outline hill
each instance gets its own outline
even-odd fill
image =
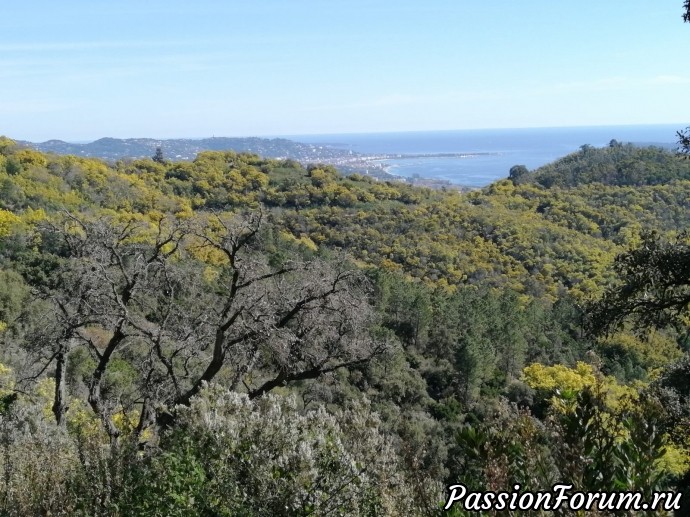
[[[6,173],[0,172],[1,208],[20,214],[28,210],[108,210],[145,215],[151,211],[224,211],[262,204],[272,209],[272,217],[295,236],[306,235],[318,246],[343,249],[368,265],[402,271],[425,281],[458,285],[469,281],[511,286],[523,293],[545,288],[554,297],[560,288],[583,295],[595,293],[604,285],[608,264],[645,230],[668,232],[688,226],[690,215],[687,206],[690,182],[683,178],[689,164],[662,150],[627,147],[620,149],[592,149],[569,156],[530,175],[530,181],[514,185],[504,179],[476,193],[445,192],[380,181],[359,174],[343,177],[330,165],[304,167],[294,160],[277,160],[233,152],[201,152],[193,162],[156,163],[149,158],[108,165],[98,160],[79,157],[48,155],[17,148],[3,158]],[[616,185],[622,181],[600,170],[628,170],[633,156],[638,157],[634,185]],[[671,163],[675,169],[662,169],[658,160]],[[599,184],[607,176],[610,184]],[[625,158],[613,158],[619,151]]]
[[[40,143],[21,141],[17,143],[45,152],[59,154],[101,158],[114,161],[125,158],[144,158],[153,156],[158,146],[162,149],[165,157],[175,161],[192,161],[199,152],[213,150],[256,153],[269,158],[287,158],[312,162],[351,157],[352,153],[334,148],[301,143],[281,138],[270,139],[253,137],[241,138],[214,137],[201,139],[171,139],[131,138],[127,139],[109,138],[102,138],[89,143],[70,143],[59,140],[51,140]]]
[[[574,187],[585,184],[598,183],[607,185],[626,186],[659,185],[675,180],[690,180],[690,160],[680,159],[676,153],[663,147],[620,144],[614,140],[608,147],[598,148],[590,146],[584,146],[578,151],[537,169],[533,172],[520,177],[519,182],[533,182],[548,188],[555,187]]]
[[[585,333],[582,309],[615,281],[614,259],[639,244],[647,231],[669,240],[690,225],[690,183],[680,165],[655,149],[586,150],[524,178],[500,181],[472,193],[427,189],[355,174],[344,177],[332,166],[230,151],[202,151],[191,161],[157,163],[149,158],[111,162],[86,157],[43,153],[2,138],[0,142],[0,403],[0,414],[7,414],[5,448],[10,457],[0,478],[13,496],[13,505],[25,514],[37,514],[36,501],[60,501],[64,508],[96,508],[106,496],[130,514],[171,501],[185,500],[195,513],[237,514],[249,508],[267,514],[297,503],[307,513],[326,504],[390,506],[391,515],[402,512],[389,498],[423,516],[438,507],[443,485],[462,479],[477,487],[548,486],[555,479],[572,482],[581,490],[630,488],[652,464],[659,470],[647,488],[674,486],[688,459],[681,385],[675,382],[688,336],[672,327],[641,336],[625,326],[602,338]],[[603,479],[580,471],[626,464]],[[27,472],[40,481],[45,465],[56,465],[50,482],[27,482]],[[353,493],[329,492],[320,479],[355,488]],[[113,471],[118,475],[94,489],[79,480],[108,479]],[[628,170],[636,159],[638,175],[605,172]],[[561,462],[564,451],[587,461]],[[660,395],[678,401],[661,411]]]

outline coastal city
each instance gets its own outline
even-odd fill
[[[381,181],[403,182],[420,186],[466,190],[462,186],[437,178],[425,178],[420,176],[404,177],[391,173],[386,161],[393,159],[444,157],[468,157],[472,155],[459,153],[417,154],[364,154],[330,145],[322,145],[303,143],[283,138],[269,138],[247,137],[243,138],[214,137],[202,139],[173,139],[131,138],[127,139],[103,138],[88,143],[75,143],[58,140],[50,140],[39,143],[21,141],[20,144],[44,152],[63,155],[68,154],[80,156],[101,158],[112,162],[125,159],[137,159],[153,157],[160,148],[165,159],[172,161],[192,161],[200,151],[232,151],[253,153],[269,158],[294,160],[304,165],[319,163],[335,166],[341,173],[347,175],[356,173],[370,176]]]

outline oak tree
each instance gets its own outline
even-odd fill
[[[122,222],[112,219],[88,221],[69,214],[46,229],[57,241],[62,260],[55,284],[42,287],[42,299],[52,307],[28,346],[43,360],[41,371],[54,364],[56,388],[53,409],[57,422],[63,422],[67,406],[66,370],[70,355],[79,349],[87,351],[93,362],[85,380],[88,402],[114,443],[121,433],[113,417],[119,411],[139,410],[138,433],[154,423],[169,425],[175,420],[175,406],[188,404],[207,382],[218,381],[255,399],[281,386],[318,377],[338,369],[362,364],[386,347],[368,334],[374,315],[367,302],[368,285],[361,273],[347,266],[347,260],[304,259],[297,254],[269,252],[261,211],[239,216],[207,214],[193,221],[161,217],[153,223],[134,219]],[[124,370],[131,381],[117,389],[113,380]]]

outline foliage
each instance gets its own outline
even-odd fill
[[[602,361],[601,369],[604,373],[614,376],[621,381],[642,380],[648,380],[653,377],[659,369],[680,358],[683,352],[676,333],[667,331],[655,331],[641,335],[630,332],[621,331],[598,339],[596,343],[596,350]]]
[[[690,152],[690,127],[685,129],[677,132],[678,144],[679,145],[678,152],[682,154],[683,156],[687,156]],[[689,14],[683,16],[687,18],[686,21],[690,20],[690,9],[688,12]]]
[[[538,363],[534,363],[524,369],[525,380],[529,386],[544,393],[569,392],[578,392],[589,386],[595,384],[596,380],[592,366],[582,362],[578,362],[575,368],[572,369],[560,364],[548,367]]]
[[[681,207],[690,193],[690,181],[677,181],[672,185],[661,180],[652,186],[637,188],[581,185],[576,189],[543,189],[532,183],[513,185],[507,181],[464,196],[454,192],[432,191],[399,184],[377,182],[365,176],[341,177],[329,166],[315,166],[305,169],[290,161],[263,160],[256,156],[231,152],[202,152],[193,163],[157,163],[150,159],[118,163],[112,168],[93,158],[43,156],[44,167],[40,159],[13,175],[0,172],[1,206],[17,215],[32,209],[131,213],[144,215],[162,211],[187,217],[195,210],[233,210],[262,203],[274,209],[270,216],[290,234],[317,247],[345,248],[361,262],[376,267],[401,270],[427,282],[449,285],[468,283],[509,287],[529,296],[557,298],[563,289],[579,298],[595,293],[609,280],[608,263],[645,229],[656,229],[663,232],[688,224],[688,212]],[[651,167],[656,155],[651,151],[630,158]],[[8,151],[8,158],[16,159],[16,151]]]
[[[157,147],[154,155],[152,158],[153,161],[161,164],[165,164],[165,160],[163,152],[161,147]]]
[[[143,159],[110,164],[86,158],[43,155],[0,139],[0,359],[18,373],[1,380],[5,454],[3,508],[7,514],[99,515],[238,514],[305,513],[320,507],[335,513],[427,513],[438,506],[439,483],[465,481],[478,489],[509,487],[515,482],[538,489],[567,478],[582,486],[656,487],[678,482],[688,451],[682,362],[673,365],[688,345],[686,311],[669,308],[658,323],[672,322],[674,327],[639,334],[624,325],[604,338],[586,334],[582,326],[583,302],[602,297],[600,316],[613,316],[629,271],[641,289],[629,292],[649,302],[680,300],[685,286],[665,284],[683,271],[686,243],[677,231],[689,225],[687,166],[664,151],[612,143],[606,150],[584,147],[579,153],[530,174],[518,166],[511,178],[470,193],[424,189],[358,175],[342,178],[334,168],[231,152],[202,152],[191,164]],[[51,461],[52,485],[36,469]],[[358,482],[328,493],[326,479],[337,487],[350,477]],[[561,458],[579,458],[569,471]]]
[[[664,369],[660,376],[652,383],[651,390],[653,394],[660,399],[665,409],[664,414],[666,426],[675,442],[690,450],[690,437],[686,431],[690,425],[690,354],[686,353],[685,355]]]
[[[614,268],[620,277],[619,283],[609,288],[600,300],[592,304],[589,310],[589,325],[592,332],[601,333],[621,324],[625,318],[632,317],[640,329],[659,328],[673,324],[680,329],[688,325],[690,314],[688,310],[690,303],[690,246],[686,235],[681,235],[673,242],[668,242],[656,234],[648,234],[643,237],[641,245],[617,257]]]
[[[329,513],[355,515],[369,514],[394,515],[422,510],[424,502],[417,490],[429,491],[432,487],[411,486],[402,465],[390,445],[379,432],[380,423],[369,411],[360,407],[329,414],[321,408],[299,414],[293,400],[272,396],[253,402],[246,397],[217,387],[212,387],[203,391],[180,416],[180,425],[163,442],[166,453],[152,457],[138,474],[130,499],[131,511],[143,515],[211,514],[216,515],[324,515]]]
[[[354,515],[398,515],[412,511],[416,514],[430,513],[440,496],[440,485],[407,468],[389,439],[381,431],[381,422],[365,405],[330,413],[319,407],[305,412],[298,410],[295,399],[271,395],[256,402],[216,385],[203,390],[187,409],[182,410],[178,428],[163,435],[159,448],[138,452],[129,441],[118,448],[108,447],[106,435],[87,432],[89,426],[79,425],[67,430],[46,419],[41,407],[24,398],[10,413],[0,417],[0,511],[4,515],[101,515],[106,516],[145,515],[321,515],[331,513]]]
[[[9,236],[12,231],[13,226],[19,223],[20,220],[21,219],[11,212],[6,210],[0,209],[0,238]]]
[[[62,255],[54,277],[56,285],[34,285],[51,305],[40,324],[29,329],[23,350],[45,370],[55,361],[56,389],[54,411],[59,423],[66,412],[66,371],[70,355],[85,349],[94,360],[85,385],[88,403],[115,441],[121,432],[113,421],[113,414],[122,409],[130,412],[142,397],[146,401],[140,411],[139,433],[156,419],[168,421],[176,404],[186,405],[204,383],[222,376],[234,390],[243,385],[253,399],[286,384],[308,380],[338,369],[365,362],[387,345],[374,341],[367,332],[373,315],[364,300],[367,287],[363,277],[344,262],[334,265],[324,260],[302,260],[297,256],[283,256],[275,266],[263,251],[260,213],[244,217],[204,217],[199,221],[161,218],[154,222],[127,217],[122,223],[115,218],[91,222],[69,215],[43,227],[45,253]],[[221,262],[199,263],[199,250],[211,250],[225,259]],[[213,271],[213,285],[203,279],[209,269]]]
[[[510,168],[509,174],[509,178],[515,186],[523,182],[525,178],[529,173],[528,169],[523,165],[516,165]]]
[[[670,481],[669,473],[663,469],[662,459],[667,441],[658,420],[656,405],[627,406],[614,410],[608,409],[595,385],[584,389],[577,395],[572,411],[556,412],[543,424],[526,413],[506,408],[490,421],[478,426],[465,427],[457,433],[455,455],[462,459],[451,476],[453,480],[462,479],[465,484],[475,489],[490,489],[496,491],[509,491],[518,482],[524,490],[542,490],[556,483],[572,484],[575,490],[584,492],[603,491],[641,491],[650,501],[652,492],[665,489]]]
[[[549,188],[556,186],[571,187],[594,182],[610,185],[625,186],[637,186],[661,184],[676,180],[690,180],[690,164],[686,161],[678,160],[674,153],[658,147],[638,147],[631,144],[621,145],[614,141],[609,147],[597,148],[589,146],[582,146],[581,150],[540,168],[530,175],[529,180]]]

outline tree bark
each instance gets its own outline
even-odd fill
[[[56,356],[55,381],[54,404],[53,402],[52,411],[55,417],[58,426],[63,426],[65,423],[65,417],[67,409],[66,392],[66,373],[67,359],[65,350],[62,347]]]

